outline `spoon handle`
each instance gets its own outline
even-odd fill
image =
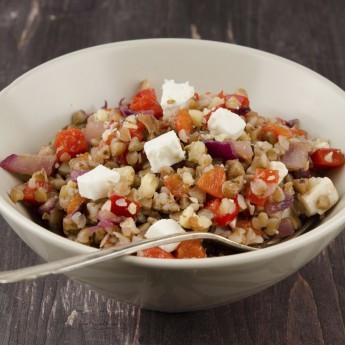
[[[239,244],[223,237],[215,234],[203,232],[188,232],[190,233],[175,234],[159,238],[146,240],[136,243],[132,243],[119,247],[112,247],[102,250],[97,250],[93,252],[74,256],[64,259],[10,271],[5,271],[0,273],[0,284],[10,283],[58,274],[65,273],[114,258],[135,253],[140,250],[143,250],[158,246],[186,240],[199,239],[208,239],[215,240],[229,246],[231,245],[242,251],[253,251],[259,249]]]

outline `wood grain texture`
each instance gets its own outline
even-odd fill
[[[297,273],[259,294],[226,306],[204,311],[181,314],[167,314],[145,310],[114,301],[62,276],[15,284],[0,287],[0,345],[15,344],[175,344],[311,344],[340,345],[345,343],[344,321],[345,317],[345,232],[321,254]],[[344,89],[345,85],[345,28],[344,24],[345,2],[341,0],[290,0],[233,0],[196,1],[192,0],[143,1],[129,0],[30,0],[0,0],[0,88],[4,87],[24,72],[50,59],[81,48],[121,40],[156,37],[189,37],[230,42],[271,52],[298,62],[320,73]],[[1,253],[0,270],[6,270],[42,262],[11,230],[4,220],[0,217]]]

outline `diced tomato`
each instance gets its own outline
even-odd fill
[[[278,183],[279,179],[279,174],[277,170],[273,170],[260,168],[256,168],[254,178],[255,180],[260,179],[267,183]]]
[[[147,249],[142,251],[144,257],[154,258],[169,259],[175,259],[175,257],[170,253],[165,251],[159,247],[152,247],[154,248]]]
[[[64,161],[68,161],[69,159],[74,157],[78,154],[83,153],[87,150],[88,144],[81,130],[74,128],[64,130],[60,130],[57,134],[55,139],[54,150],[56,154],[58,159],[60,162]]]
[[[52,188],[50,184],[47,182],[40,181],[36,181],[35,183],[35,187],[33,188],[29,187],[28,183],[25,183],[25,187],[23,191],[24,196],[23,199],[24,200],[31,204],[35,205],[40,204],[35,198],[34,196],[36,191],[40,188],[42,188],[48,193],[50,192]]]
[[[180,199],[183,195],[188,194],[189,190],[189,186],[183,182],[183,181],[180,175],[176,174],[172,174],[164,178],[163,183],[169,190],[172,195],[177,199]]]
[[[109,198],[111,202],[111,212],[119,216],[129,217],[133,217],[137,215],[141,207],[139,203],[130,200],[130,199],[116,195],[113,195]]]
[[[68,214],[72,214],[78,211],[83,203],[87,201],[87,199],[83,197],[78,193],[72,197],[70,202],[67,208],[66,213]]]
[[[143,123],[138,121],[136,125],[137,125],[137,127],[136,129],[132,128],[129,128],[129,131],[132,138],[135,137],[137,137],[141,142],[144,138],[144,135],[145,127]]]
[[[193,98],[197,101],[199,101],[199,97],[200,98],[198,93],[196,92],[195,91]]]
[[[249,101],[248,97],[242,96],[243,95],[233,94],[228,94],[230,95],[225,95],[224,97],[226,100],[232,97],[234,97],[241,103],[240,107],[248,107],[249,105]]]
[[[129,106],[132,111],[136,112],[152,110],[155,117],[158,118],[162,117],[163,113],[163,110],[159,102],[158,102],[156,94],[154,89],[153,88],[149,88],[140,91],[134,96]]]
[[[313,168],[322,170],[324,169],[328,169],[338,167],[344,165],[345,161],[345,159],[344,155],[340,149],[328,148],[319,148],[311,154],[311,158],[313,163]]]
[[[177,259],[190,258],[206,258],[206,251],[202,245],[202,244],[201,240],[197,239],[195,240],[188,240],[181,242],[175,252],[175,256]]]
[[[202,174],[199,179],[197,183],[197,186],[205,192],[217,198],[223,198],[222,186],[226,179],[224,168],[218,166]]]
[[[283,136],[287,138],[288,139],[293,137],[293,134],[290,128],[285,127],[278,125],[270,124],[264,126],[261,131],[261,134],[264,134],[268,132],[273,132],[276,138],[277,140],[279,136]]]
[[[247,191],[247,196],[251,204],[259,206],[264,206],[268,198],[269,197],[259,197],[253,193],[250,187],[249,187]]]
[[[234,211],[229,213],[223,214],[220,211],[220,207],[222,200],[220,199],[213,199],[211,200],[210,200],[206,203],[205,208],[210,210],[215,216],[213,219],[213,223],[218,226],[226,226],[232,222],[237,216],[239,211],[239,207],[236,199],[233,200],[235,205],[235,207]]]
[[[267,169],[257,168],[255,172],[254,178],[254,182],[260,179],[264,181],[268,186],[269,187],[273,185],[277,185],[279,180],[279,174],[277,170],[273,170]],[[264,206],[269,196],[261,197],[253,193],[252,189],[249,187],[247,191],[247,196],[250,202],[255,205],[260,206]]]
[[[193,128],[193,121],[191,117],[186,109],[181,109],[175,114],[174,119],[174,125],[178,134],[181,130],[185,130],[185,131],[188,136],[190,135]]]

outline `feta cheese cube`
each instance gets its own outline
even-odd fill
[[[339,198],[337,191],[331,180],[327,176],[322,178],[315,178],[315,183],[312,188],[300,197],[300,199],[305,209],[307,216],[318,214],[323,214],[337,202]]]
[[[195,90],[193,86],[190,86],[188,82],[184,83],[177,83],[173,80],[165,80],[162,86],[162,90],[161,105],[162,106],[164,115],[169,115],[180,108],[184,108],[189,100],[194,96]]]
[[[98,165],[97,167],[86,173],[78,177],[77,180],[79,192],[81,196],[93,200],[97,200],[101,198],[107,197],[109,191],[112,183],[118,183],[120,179],[120,174],[113,170],[109,169],[102,165]]]
[[[157,173],[159,172],[160,168],[172,165],[181,161],[185,159],[185,153],[182,148],[179,139],[174,131],[170,131],[149,141],[144,144],[144,150],[148,159],[150,163],[152,172]]]
[[[171,219],[163,219],[156,222],[149,228],[145,234],[145,237],[149,239],[165,236],[180,233],[184,233],[185,231],[177,222]],[[181,242],[176,242],[178,243],[174,243],[160,246],[160,248],[168,252],[172,252],[173,251],[177,248],[180,243]]]
[[[272,170],[276,170],[278,171],[279,179],[278,183],[280,184],[288,173],[288,170],[283,162],[277,161],[271,161],[269,164],[269,169]]]
[[[245,121],[238,115],[225,108],[219,108],[213,112],[208,122],[208,127],[212,135],[216,135],[225,134],[229,137],[235,140],[241,135],[246,125]]]

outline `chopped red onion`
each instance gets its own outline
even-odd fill
[[[102,226],[96,225],[88,228],[86,228],[90,233],[94,233],[98,231],[101,227]]]
[[[107,109],[108,108],[108,104],[106,99],[104,102],[104,106],[103,104],[102,109]]]
[[[277,236],[281,238],[290,236],[294,234],[294,229],[291,220],[288,218],[283,218],[280,223],[278,229]]]
[[[237,154],[233,147],[232,142],[222,142],[208,140],[203,142],[206,146],[209,154],[214,158],[221,158],[227,160],[235,159],[238,158]]]
[[[40,155],[36,154],[32,155],[29,154],[25,155],[21,155],[11,154],[0,162],[0,167],[8,171],[21,174],[29,175],[33,175],[34,173],[43,169],[49,177],[52,174],[56,160],[56,155]]]
[[[110,211],[106,210],[100,210],[96,216],[99,221],[104,221],[111,222],[113,225],[121,223],[123,217],[120,217],[116,215]]]
[[[280,202],[272,203],[267,202],[265,206],[265,209],[268,215],[270,216],[275,213],[281,211],[285,210],[285,209],[294,205],[294,198],[291,194],[287,193],[285,193],[285,198],[284,200]]]
[[[289,148],[285,153],[285,154],[281,156],[281,160],[286,166],[289,171],[296,171],[302,169],[303,169],[308,165],[308,161],[309,157],[308,154],[310,146],[308,143],[302,142],[290,142],[289,144]]]
[[[312,174],[310,170],[299,169],[299,170],[293,172],[292,174],[295,179],[305,178],[309,178],[312,177]]]
[[[52,196],[54,197],[49,198],[45,203],[40,206],[39,205],[38,212],[41,214],[48,213],[48,214],[55,208],[57,204],[58,198],[57,196]]]
[[[128,107],[129,106],[124,104],[124,99],[126,98],[122,98],[119,103],[119,110],[125,118],[126,117],[133,114],[135,113]]]
[[[95,139],[100,138],[105,130],[103,121],[89,120],[86,125],[84,133],[85,139],[86,139],[88,143],[93,139]]]
[[[101,220],[98,224],[98,226],[103,228],[112,227],[114,226],[114,223],[108,220]]]
[[[248,162],[250,162],[251,161],[253,156],[253,152],[250,140],[240,141],[234,140],[236,141],[231,141],[232,146],[239,158],[241,158]]]

